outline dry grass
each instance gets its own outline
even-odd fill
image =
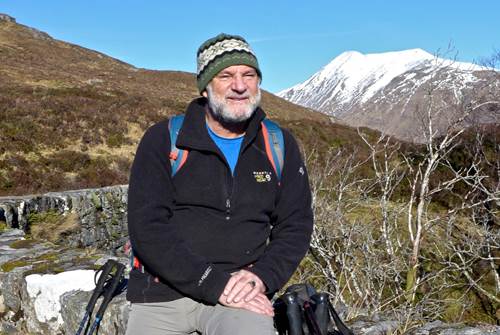
[[[74,212],[70,212],[65,215],[60,215],[50,214],[43,216],[38,216],[37,220],[31,223],[30,231],[31,235],[34,239],[38,239],[47,240],[54,243],[59,242],[64,235],[77,231],[79,227],[79,222],[78,215]]]

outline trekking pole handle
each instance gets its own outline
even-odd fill
[[[101,294],[103,290],[104,286],[105,283],[110,273],[117,262],[113,260],[110,259],[105,263],[101,269],[101,273],[99,277],[98,281],[92,295],[86,308],[87,312],[91,313],[90,312],[93,308],[98,298]]]
[[[123,274],[125,267],[122,263],[115,262],[116,271],[110,284],[110,287],[105,290],[102,302],[98,311],[96,314],[96,319],[102,319],[105,310],[107,306],[113,297],[122,279]]]

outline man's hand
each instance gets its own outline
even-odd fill
[[[244,300],[237,302],[227,303],[227,297],[224,293],[220,296],[219,301],[222,305],[234,308],[239,308],[247,310],[253,312],[271,317],[275,316],[274,315],[274,310],[271,303],[267,297],[262,293],[257,294],[253,299],[247,302]]]
[[[223,296],[226,296],[226,301],[228,304],[235,303],[239,303],[240,301],[249,302],[253,300],[259,293],[264,293],[266,289],[264,284],[260,278],[252,272],[245,270],[240,270],[240,271],[233,273],[231,277],[226,285],[224,289]]]

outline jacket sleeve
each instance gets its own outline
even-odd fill
[[[266,285],[269,293],[275,292],[285,285],[296,269],[309,248],[310,240],[313,228],[313,215],[311,205],[311,193],[308,179],[308,175],[297,144],[295,140],[287,131],[283,130],[285,142],[285,158],[281,180],[281,189],[275,210],[271,218],[274,226],[271,233],[270,241],[264,253],[259,259],[249,270],[256,274]]]
[[[171,178],[171,167],[168,156],[170,149],[170,140],[168,130],[168,121],[163,121],[148,129],[139,144],[131,171],[128,195],[128,229],[131,242],[134,253],[151,274],[159,277],[187,296],[213,304],[217,303],[218,299],[230,277],[228,273],[223,272],[200,255],[193,253],[181,238],[174,225],[169,224],[169,218],[172,214],[173,196],[173,186]]]

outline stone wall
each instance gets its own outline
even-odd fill
[[[126,209],[128,185],[122,185],[95,189],[88,189],[60,192],[52,192],[40,195],[32,195],[16,197],[0,197],[0,221],[5,221],[6,227],[20,229],[27,233],[31,232],[32,224],[44,224],[40,218],[40,214],[47,213],[61,216],[61,220],[70,214],[76,215],[78,227],[66,233],[61,237],[68,246],[75,247],[85,247],[90,246],[111,251],[122,247],[127,239],[127,224]]]

